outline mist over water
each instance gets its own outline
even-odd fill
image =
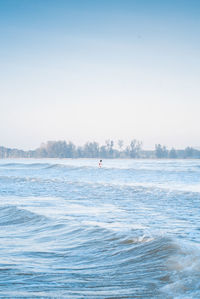
[[[103,167],[99,169],[97,159],[45,159],[41,160],[19,159],[17,160],[0,160],[0,236],[1,240],[0,255],[0,297],[9,298],[32,298],[36,297],[51,298],[200,298],[200,223],[199,219],[200,197],[200,160],[103,160]]]

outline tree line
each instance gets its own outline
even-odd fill
[[[101,145],[95,141],[91,142],[87,142],[82,146],[77,146],[70,141],[69,142],[63,141],[49,141],[43,144],[38,148],[34,150],[29,150],[27,151],[16,149],[7,148],[2,146],[0,148],[0,158],[145,158],[143,159],[150,158],[155,159],[153,158],[164,159],[162,158],[179,159],[193,158],[197,159],[200,158],[200,151],[196,149],[191,147],[187,147],[182,150],[178,150],[174,148],[168,149],[167,147],[160,144],[156,144],[154,150],[143,150],[142,146],[142,142],[135,139],[131,140],[130,144],[125,146],[123,140],[120,140],[116,143],[112,140],[109,139],[105,141],[105,144]]]

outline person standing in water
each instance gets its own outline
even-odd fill
[[[99,168],[103,167],[102,166],[102,160],[100,160],[99,163]]]

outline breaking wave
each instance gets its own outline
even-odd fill
[[[134,298],[199,298],[200,280],[199,214],[200,202],[200,194],[198,187],[200,175],[186,170],[195,169],[195,162],[165,162],[166,171],[154,161],[149,162],[141,161],[130,169],[131,161],[125,161],[124,169],[118,161],[108,161],[109,165],[106,169],[98,169],[93,160],[53,162],[39,160],[30,162],[0,163],[0,236],[1,240],[0,255],[0,297],[7,298]],[[174,173],[172,168],[179,168]]]

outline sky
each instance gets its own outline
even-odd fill
[[[0,0],[0,146],[34,149],[47,140],[70,140],[78,145],[95,140],[102,145],[107,138],[116,141],[122,138],[127,145],[133,138],[143,142],[143,148],[153,149],[155,144],[160,143],[168,147],[183,148],[187,146],[200,147],[200,41],[200,1],[192,0],[87,0]]]

